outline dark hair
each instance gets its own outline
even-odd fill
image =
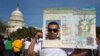
[[[22,38],[19,36],[16,38],[21,40]]]
[[[100,34],[96,34],[96,38],[100,39]]]
[[[58,29],[59,27],[59,26],[57,22],[53,21],[49,23],[48,26],[49,27],[51,25],[57,25]]]
[[[4,36],[0,34],[0,39],[4,39]]]
[[[31,41],[31,38],[27,38],[27,41]]]

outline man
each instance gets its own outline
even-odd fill
[[[12,44],[13,40],[12,39],[12,35],[11,34],[7,36],[9,37],[5,40],[5,55],[8,56],[13,56],[12,48]]]
[[[41,46],[41,42],[37,44],[35,44],[37,40],[42,34],[39,32],[38,32],[32,41],[31,45],[29,46],[28,53],[29,55],[27,56],[33,56],[35,53],[39,53],[40,56],[67,56],[67,55],[65,51],[59,48],[42,48]],[[50,22],[48,25],[48,39],[53,40],[57,39],[57,36],[59,31],[58,28],[59,30],[59,25],[55,22]],[[36,47],[37,45],[37,49]],[[35,51],[32,51],[33,50]]]
[[[58,23],[54,22],[52,22],[48,24],[48,30],[47,28],[48,32],[47,39],[53,40],[60,39],[58,36],[57,38],[57,36],[59,32],[59,27]]]
[[[31,38],[26,38],[26,40],[24,42],[24,51],[23,55],[26,56],[27,56],[27,52],[28,48],[31,43]]]

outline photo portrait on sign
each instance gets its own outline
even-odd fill
[[[60,40],[60,24],[61,24],[60,20],[46,20],[46,24],[45,35],[46,35],[45,39],[48,40]]]

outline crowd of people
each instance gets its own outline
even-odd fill
[[[9,36],[5,38],[4,36],[0,34],[0,56],[26,56],[27,55],[27,51],[29,46],[31,42],[31,38],[28,37],[24,39],[20,37],[16,37],[16,39],[13,39],[11,35],[7,35]]]
[[[37,32],[35,36],[33,37],[35,38],[30,38],[30,37],[23,39],[21,37],[17,37],[15,38],[17,39],[13,40],[11,35],[7,36],[9,37],[7,38],[5,40],[3,35],[0,35],[0,56],[100,56],[100,35],[98,34],[96,38],[97,43],[98,45],[97,49],[93,50],[89,49],[79,49],[65,48],[49,48],[51,47],[46,48],[42,47],[42,35],[43,37],[42,32]],[[53,40],[57,39],[57,36],[59,32],[59,26],[57,22],[50,22],[47,27],[48,35],[47,34],[47,39]]]

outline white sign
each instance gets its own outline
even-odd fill
[[[52,8],[50,9],[45,9],[44,11],[44,15],[43,19],[44,17],[43,28],[44,26],[43,31],[43,47],[52,47],[67,48],[79,48],[92,49],[96,49],[96,46],[97,48],[95,37],[96,39],[96,29],[95,31],[96,25],[95,26],[96,21],[95,23],[96,19],[96,15],[95,10],[84,10],[76,11],[72,9],[70,9],[64,8],[66,9],[60,8]],[[48,24],[53,21],[59,24],[59,32],[57,37],[59,37],[58,39],[54,40],[49,39],[47,38],[48,36]]]

